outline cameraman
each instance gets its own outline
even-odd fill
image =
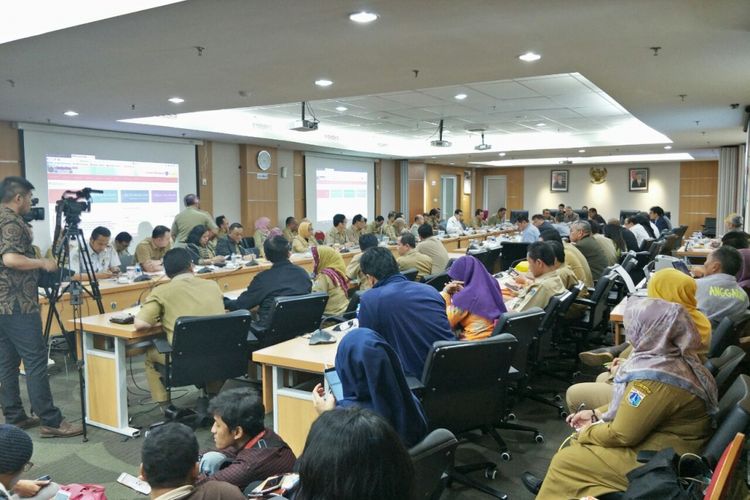
[[[54,260],[34,258],[31,233],[22,216],[30,211],[33,185],[23,178],[13,176],[4,178],[0,185],[0,286],[0,402],[7,423],[26,429],[41,424],[40,437],[66,437],[82,434],[82,426],[64,421],[59,409],[54,406],[47,373],[47,353],[42,331],[37,288],[39,269],[50,272],[57,270]],[[38,417],[27,415],[21,402],[19,382],[19,365],[22,359],[26,372],[27,389],[32,408]]]

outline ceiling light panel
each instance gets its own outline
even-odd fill
[[[364,11],[360,11],[362,12],[353,13],[349,15],[349,19],[359,24],[368,24],[377,20],[379,16],[372,12]]]

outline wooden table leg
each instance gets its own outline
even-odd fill
[[[273,380],[273,370],[271,366],[263,364],[261,369],[262,373],[262,384],[263,402],[266,414],[273,412],[273,388],[272,384]]]
[[[614,344],[615,346],[620,345],[621,341],[621,324],[619,321],[615,321],[614,324]]]

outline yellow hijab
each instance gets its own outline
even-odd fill
[[[346,277],[346,266],[340,253],[332,248],[327,246],[318,246],[311,249],[314,261],[314,275],[323,274],[329,276],[334,283],[343,289],[346,294],[348,287],[348,281]]]
[[[301,237],[306,238],[306,239],[311,237],[311,233],[312,225],[310,222],[301,222],[298,228],[298,233]]]
[[[701,337],[701,354],[708,352],[711,336],[711,325],[707,317],[697,309],[697,301],[696,297],[697,285],[693,278],[675,269],[662,269],[652,275],[648,283],[648,297],[661,299],[682,305],[687,311],[694,323]]]

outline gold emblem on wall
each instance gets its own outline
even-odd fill
[[[607,173],[607,169],[603,167],[591,167],[589,172],[590,174],[590,182],[594,184],[601,184],[606,181]]]

